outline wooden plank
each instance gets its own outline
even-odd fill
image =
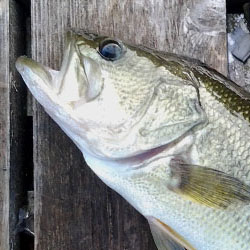
[[[19,249],[19,236],[15,230],[18,218],[18,214],[19,208],[25,204],[26,195],[24,185],[26,171],[24,171],[24,166],[27,166],[26,154],[28,146],[24,147],[27,137],[25,131],[27,125],[26,114],[26,96],[27,92],[21,79],[15,68],[15,61],[18,56],[24,53],[25,49],[25,41],[24,37],[25,31],[23,25],[24,17],[22,13],[22,9],[18,2],[14,0],[2,0],[0,3],[0,66],[1,69],[0,74],[0,219],[0,250],[14,250]]]
[[[9,130],[9,95],[8,97],[9,89],[9,73],[8,75],[9,67],[8,61],[9,41],[8,17],[9,11],[8,0],[2,0],[0,3],[0,49],[1,47],[0,54],[0,114],[0,219],[0,250],[8,250],[9,248],[9,188],[9,142],[8,138]]]
[[[9,8],[9,51],[8,55],[9,71],[9,94],[9,132],[8,136],[9,144],[9,195],[10,199],[9,204],[9,238],[11,250],[20,250],[20,235],[16,231],[16,226],[18,222],[19,209],[27,203],[28,195],[27,191],[31,189],[32,187],[29,182],[27,177],[29,172],[32,172],[32,133],[29,135],[29,123],[33,121],[27,117],[27,91],[20,75],[15,68],[15,62],[18,56],[25,54],[26,46],[26,29],[25,25],[26,19],[23,6],[20,1],[14,0],[8,0]]]
[[[80,152],[58,127],[44,112],[40,105],[34,104],[34,153],[35,175],[35,250],[62,249],[72,249],[76,250],[85,249],[94,250],[99,249],[108,250],[135,249],[149,250],[156,249],[152,240],[147,223],[139,214],[118,195],[103,184],[87,167]],[[65,31],[69,29],[82,29],[117,37],[130,43],[141,44],[161,50],[169,51],[197,58],[205,62],[225,74],[227,73],[226,26],[226,15],[225,0],[167,0],[163,1],[143,0],[128,1],[102,0],[85,1],[79,0],[52,1],[46,0],[33,0],[31,8],[32,36],[32,55],[34,59],[53,68],[58,69],[62,59]]]

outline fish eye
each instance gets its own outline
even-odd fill
[[[124,49],[121,43],[115,40],[107,39],[106,39],[100,43],[99,48],[99,53],[105,60],[112,61],[118,60],[124,53]]]

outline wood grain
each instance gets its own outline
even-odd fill
[[[0,17],[0,48],[4,48],[0,50],[0,68],[1,66],[0,75],[0,219],[0,250],[8,250],[9,248],[9,188],[9,142],[8,138],[9,132],[9,95],[8,97],[9,89],[9,73],[8,75],[9,67],[8,63],[9,39],[8,18],[9,10],[8,1],[1,0]]]
[[[55,249],[74,250],[86,249],[91,250],[120,250],[124,249],[133,250],[156,250],[145,219],[140,215],[118,195],[103,184],[87,167],[80,152],[59,128],[44,112],[40,105],[34,103],[34,153],[35,175],[35,250],[42,250]],[[226,25],[226,12],[224,0],[162,0],[158,1],[148,0],[123,1],[107,0],[64,0],[60,1],[38,0],[32,0],[31,12],[32,32],[32,57],[42,63],[58,70],[62,59],[65,31],[71,29],[78,30],[82,29],[117,37],[130,43],[141,44],[160,50],[169,51],[197,58],[205,62],[222,73],[227,74]]]
[[[9,144],[9,221],[9,232],[10,250],[20,250],[20,235],[15,231],[18,220],[19,209],[27,203],[27,190],[32,187],[28,186],[27,179],[28,168],[31,168],[30,159],[33,160],[30,154],[30,147],[32,150],[32,140],[29,140],[30,136],[28,135],[29,119],[27,116],[27,91],[19,73],[17,71],[15,67],[15,62],[18,56],[23,55],[25,52],[26,47],[25,30],[25,18],[22,5],[16,0],[8,0],[9,10],[9,44],[8,59],[9,67],[8,71],[9,77],[9,93],[8,91],[9,99],[9,132],[8,136]]]
[[[16,1],[12,0],[7,1],[1,0],[0,5],[0,69],[1,67],[0,76],[0,219],[0,250],[15,250],[19,249],[19,236],[15,231],[18,218],[18,214],[19,208],[25,203],[24,176],[25,174],[23,166],[27,164],[26,158],[27,146],[23,147],[27,141],[26,135],[24,131],[27,123],[26,116],[26,90],[22,82],[20,77],[15,68],[15,61],[18,56],[25,52],[24,30],[22,25],[23,21],[23,16],[20,5]]]

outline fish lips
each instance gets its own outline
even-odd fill
[[[16,62],[16,67],[30,91],[39,103],[43,106],[46,111],[59,125],[64,131],[75,143],[81,150],[90,151],[86,142],[85,134],[86,130],[83,123],[79,124],[77,117],[75,117],[74,107],[76,104],[83,105],[97,97],[102,89],[102,85],[98,83],[98,79],[91,77],[91,74],[98,74],[99,65],[91,59],[80,54],[77,48],[77,36],[74,36],[67,44],[62,64],[60,71],[56,71],[24,56],[19,57]]]
[[[57,94],[63,99],[67,102],[81,101],[81,103],[90,101],[97,97],[101,92],[103,86],[102,73],[101,67],[96,61],[85,55],[83,55],[80,49],[85,46],[92,49],[96,50],[98,46],[98,42],[94,41],[91,36],[86,34],[82,36],[76,34],[68,33],[67,36],[67,44],[60,72],[58,79],[60,87]]]
[[[25,56],[19,57],[16,62],[16,68],[22,76],[26,84],[32,93],[44,107],[43,101],[47,105],[50,101],[46,100],[51,97],[51,101],[62,105],[69,104],[76,102],[83,104],[92,100],[99,96],[103,88],[103,83],[101,66],[94,60],[89,57],[85,56],[80,52],[78,47],[84,44],[93,48],[98,46],[98,43],[92,40],[90,35],[81,36],[74,34],[69,35],[68,32],[67,37],[66,47],[62,64],[60,71],[53,70]]]
[[[31,92],[35,96],[39,103],[40,103],[45,107],[52,110],[53,109],[57,110],[58,104],[54,100],[58,99],[52,87],[52,82],[55,82],[58,74],[58,72],[51,69],[25,56],[22,56],[17,59],[16,63],[16,67],[18,71],[21,75],[24,81]]]

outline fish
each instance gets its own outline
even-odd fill
[[[250,250],[250,94],[219,73],[197,60],[165,52],[155,50],[139,45],[135,46],[117,39],[85,32],[81,34],[68,33],[62,65],[59,71],[52,69],[24,56],[17,58],[16,67],[32,94],[59,126],[68,135],[81,151],[87,164],[103,182],[117,192],[148,220],[153,237],[159,250],[174,249],[224,250],[233,249]]]

